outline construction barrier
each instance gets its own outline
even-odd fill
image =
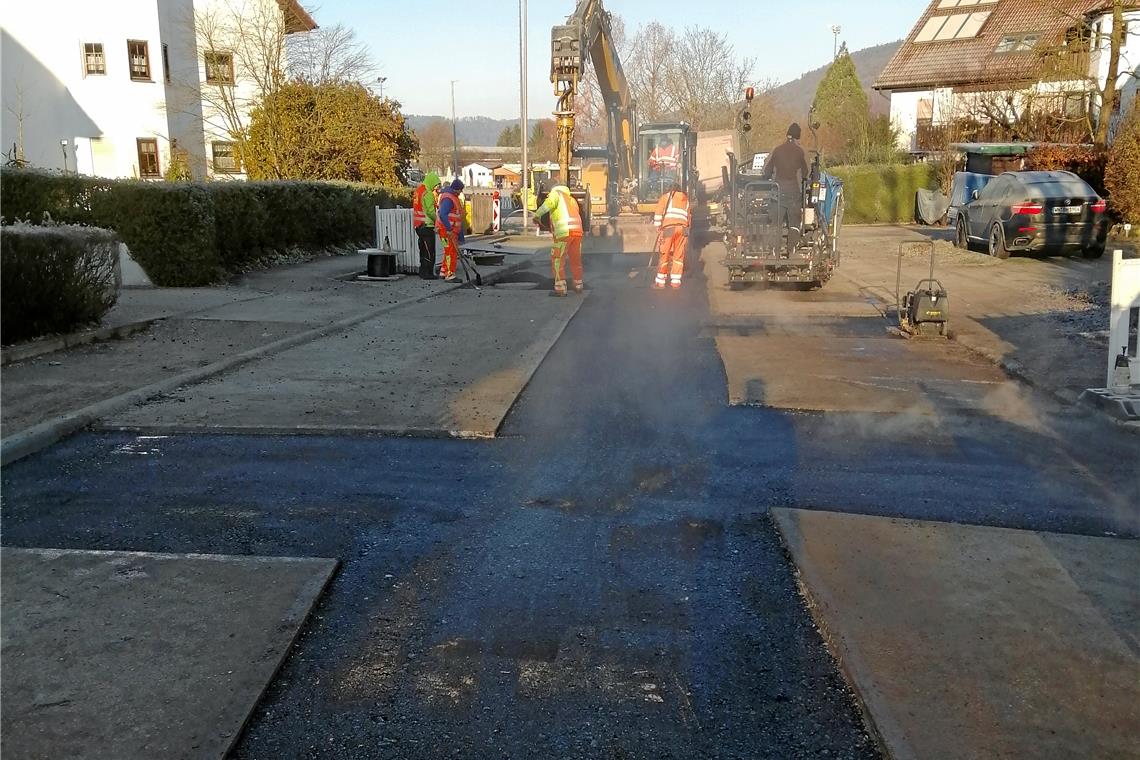
[[[376,250],[390,250],[396,254],[396,268],[398,272],[410,274],[419,272],[419,259],[417,239],[413,227],[413,209],[382,209],[375,206]]]
[[[1128,355],[1131,375],[1133,385],[1140,384],[1140,362],[1138,358],[1137,329],[1140,322],[1140,259],[1124,259],[1122,250],[1115,250],[1113,254],[1113,259],[1110,301],[1109,334],[1109,347],[1107,364],[1106,387],[1112,388],[1116,361],[1123,349]]]

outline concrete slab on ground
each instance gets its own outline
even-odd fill
[[[39,357],[3,368],[4,381],[0,388],[0,425],[5,438],[86,405],[130,391],[167,377],[304,331],[309,326],[282,322],[261,322],[173,319],[159,322],[146,331],[125,340],[93,344]]]
[[[519,394],[583,301],[582,297],[551,298],[546,290],[485,288],[481,291],[464,289],[369,320],[344,333],[326,337],[245,366],[236,371],[126,411],[106,421],[105,428],[151,432],[208,431],[212,432],[311,433],[351,432],[464,437],[492,437]]]
[[[710,303],[710,328],[726,371],[730,404],[758,404],[777,408],[810,411],[935,414],[947,406],[992,411],[995,395],[1007,398],[1009,381],[998,368],[962,347],[943,340],[907,340],[887,334],[888,323],[869,295],[852,281],[838,276],[819,289],[806,292],[783,286],[752,286],[736,292],[728,288],[727,269],[723,266],[724,246],[718,243],[707,246],[702,254]]]
[[[798,571],[802,592],[890,756],[896,760],[952,758],[1137,758],[1140,736],[1140,541],[776,508],[772,515]]]
[[[337,562],[331,559],[247,557],[3,548],[2,556],[2,726],[5,756],[28,758],[222,758],[234,743],[261,694],[288,653],[303,622],[335,570]]]
[[[989,396],[999,393],[1011,382],[996,367],[949,342],[910,341],[888,337],[851,337],[807,334],[803,335],[719,335],[715,341],[726,370],[730,404],[756,404],[775,408],[811,411],[936,414],[945,407],[990,410]]]

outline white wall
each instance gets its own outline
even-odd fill
[[[139,174],[135,138],[157,138],[162,171],[170,160],[158,16],[154,0],[116,0],[112,3],[83,3],[64,0],[38,0],[28,3],[6,3],[2,23],[2,58],[1,63],[3,114],[0,124],[0,143],[6,153],[19,138],[20,120],[15,112],[23,112],[23,136],[25,159],[35,166],[73,171],[79,166],[104,176],[129,177]],[[127,39],[146,40],[149,44],[151,82],[135,82],[129,76]],[[84,42],[103,42],[107,75],[84,75],[83,46]],[[66,167],[59,140],[69,140]]]
[[[493,176],[493,170],[481,164],[473,163],[463,167],[461,171],[462,175],[462,179],[466,186],[475,187],[491,187],[494,185]]]
[[[890,102],[890,116],[893,126],[898,132],[898,149],[910,152],[916,150],[916,127],[918,102],[920,98],[931,98],[931,91],[892,91]]]

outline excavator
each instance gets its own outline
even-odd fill
[[[637,124],[635,105],[614,43],[610,18],[600,0],[580,0],[564,24],[553,27],[551,41],[551,80],[557,100],[555,115],[558,137],[558,161],[562,177],[569,177],[572,158],[582,159],[583,167],[577,187],[570,186],[584,212],[604,213],[610,224],[616,226],[620,216],[652,214],[659,196],[677,180],[692,198],[698,180],[695,169],[696,133],[684,122]],[[607,144],[602,147],[576,147],[574,142],[575,122],[575,100],[587,59],[594,65],[607,113]]]

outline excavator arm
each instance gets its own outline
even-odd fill
[[[619,192],[635,177],[635,145],[634,102],[614,44],[609,16],[600,0],[579,0],[573,13],[567,17],[565,24],[552,28],[551,63],[551,79],[558,102],[555,114],[558,132],[559,160],[562,177],[568,178],[573,148],[575,114],[574,103],[585,60],[589,59],[594,66],[606,108],[608,124],[609,177],[607,191],[607,201],[612,214],[617,214]]]

